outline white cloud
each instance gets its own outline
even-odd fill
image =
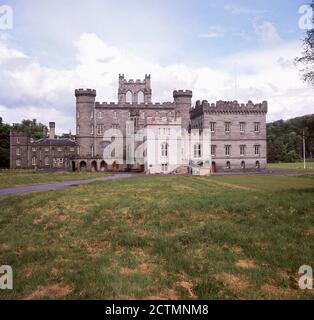
[[[165,66],[150,61],[132,53],[109,45],[96,35],[84,33],[75,44],[77,52],[75,68],[69,69],[54,69],[43,66],[35,59],[30,57],[18,50],[9,47],[5,41],[0,42],[0,87],[0,114],[7,122],[15,122],[25,118],[35,118],[44,123],[55,121],[57,125],[58,133],[67,132],[70,127],[74,132],[75,116],[75,104],[74,89],[84,87],[97,88],[97,101],[116,101],[118,80],[118,73],[125,73],[126,77],[141,78],[148,73],[152,73],[153,101],[171,101],[173,89],[193,89],[195,100],[207,99],[211,102],[218,100],[237,100],[244,102],[250,99],[256,102],[269,100],[269,120],[273,120],[301,115],[314,112],[314,107],[312,101],[312,89],[301,82],[298,71],[292,62],[295,56],[299,55],[301,48],[301,43],[295,42],[238,53],[213,62],[213,66],[191,67],[184,64],[173,64]],[[237,70],[238,87],[235,91],[235,65]]]
[[[264,44],[269,45],[274,45],[279,43],[281,39],[279,34],[274,24],[268,21],[264,21],[264,22],[260,24],[254,23],[254,29],[256,34]]]
[[[234,4],[228,4],[224,5],[224,7],[225,10],[237,15],[245,15],[260,14],[268,12],[265,10],[258,10],[246,7],[241,6]]]

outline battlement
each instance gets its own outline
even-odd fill
[[[176,90],[173,92],[173,96],[174,98],[181,97],[191,97],[192,99],[193,93],[191,90]]]
[[[138,108],[142,109],[167,108],[174,108],[175,106],[173,102],[153,103],[140,103],[134,104],[130,103],[118,104],[114,102],[109,102],[111,103],[105,102],[101,102],[103,103],[97,102],[95,104],[96,109],[97,108],[122,108],[120,109],[127,108]]]
[[[76,97],[81,96],[91,96],[96,97],[96,90],[92,89],[85,89],[79,88],[81,89],[76,89],[75,91],[75,95]]]
[[[136,79],[137,80],[131,79],[125,79],[125,75],[123,74],[119,74],[119,79],[120,85],[135,85],[133,84],[144,85],[149,84],[150,86],[151,75],[149,74],[145,74],[145,76],[144,80]]]
[[[192,117],[194,117],[201,114],[208,113],[250,113],[254,114],[258,113],[260,114],[268,112],[268,102],[264,101],[258,104],[254,104],[250,99],[247,104],[241,103],[241,104],[236,101],[219,101],[210,104],[207,100],[197,101],[195,107],[191,109],[190,113]]]

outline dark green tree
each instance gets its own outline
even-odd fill
[[[8,168],[10,164],[10,149],[9,151],[10,145],[10,125],[8,124],[3,123],[3,120],[0,116],[0,168]]]
[[[305,37],[303,41],[303,50],[302,57],[298,57],[296,60],[299,64],[303,66],[301,70],[303,80],[311,85],[314,85],[314,29],[312,28],[307,31]],[[311,6],[314,12],[314,0],[313,0],[311,4]],[[314,18],[313,20],[313,25],[314,23]]]

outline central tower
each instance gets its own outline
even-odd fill
[[[139,80],[133,81],[135,80],[126,80],[123,74],[119,74],[119,78],[118,101],[119,104],[124,104],[128,103],[133,104],[139,104],[143,103],[148,104],[152,103],[151,75],[145,75],[145,79],[143,81]]]

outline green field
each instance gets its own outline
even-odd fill
[[[103,177],[107,174],[98,172],[90,173],[92,172],[46,172],[30,170],[0,170],[0,188],[6,188],[32,184],[60,182],[91,179],[99,177]]]
[[[268,164],[268,168],[272,170],[284,170],[301,172],[310,173],[314,173],[314,162],[306,162],[306,169],[304,169],[304,163],[302,162],[298,162],[296,163],[282,163]]]
[[[78,187],[46,193],[0,198],[0,264],[12,265],[14,272],[14,288],[12,292],[0,290],[0,299],[229,299],[314,299],[314,291],[303,291],[298,288],[298,270],[301,265],[314,265],[314,177],[264,176],[234,177],[203,178],[195,177],[150,177],[119,181],[105,181]]]

